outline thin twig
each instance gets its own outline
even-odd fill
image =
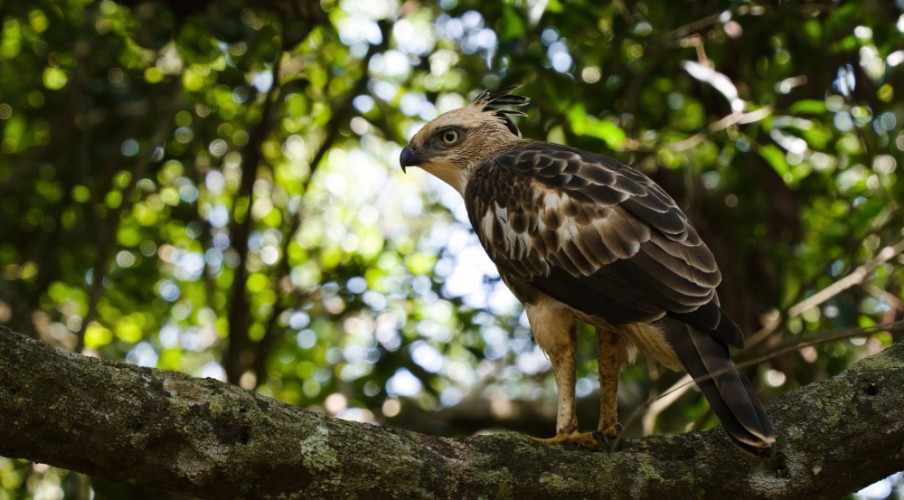
[[[864,278],[876,268],[904,251],[904,240],[893,246],[886,246],[872,259],[854,270],[846,276],[812,296],[799,302],[788,309],[786,319],[790,319],[798,316],[807,310],[821,304],[847,289],[863,282]],[[693,386],[691,376],[685,375],[656,399],[638,407],[628,421],[635,419],[639,410],[649,407],[643,418],[643,427],[645,434],[651,433],[657,417]],[[748,344],[753,345],[758,343],[776,330],[782,322],[778,316],[748,338]],[[780,348],[752,361],[747,361],[737,366],[746,366],[770,359],[786,352],[790,348]],[[793,349],[799,349],[818,342],[811,342],[805,345],[795,342]],[[824,341],[838,340],[834,335],[828,335]],[[846,338],[843,335],[837,338]]]
[[[904,312],[904,301],[903,301],[893,294],[876,286],[871,283],[861,283],[860,287],[869,294],[888,303],[893,309]]]
[[[868,327],[850,329],[827,333],[820,333],[815,336],[795,341],[787,345],[774,349],[768,353],[736,364],[737,369],[758,364],[789,352],[796,351],[819,344],[860,336],[872,335],[883,332],[904,332],[904,320],[901,320]],[[643,404],[639,405],[625,421],[626,427],[637,418],[641,410],[648,408],[642,419],[643,434],[648,435],[652,434],[656,418],[687,391],[695,386],[694,381],[690,375],[686,374],[668,389],[654,398],[650,398]],[[700,380],[710,379],[725,372],[721,370],[710,374]]]
[[[697,146],[709,137],[736,124],[746,124],[756,122],[764,119],[772,114],[772,106],[765,106],[761,108],[750,112],[735,112],[728,115],[717,121],[710,124],[704,132],[700,132],[681,141],[667,145],[672,150],[678,152],[685,151]]]
[[[801,314],[806,311],[823,303],[845,290],[862,282],[866,276],[876,268],[904,251],[904,239],[893,246],[886,246],[872,259],[854,270],[846,276],[812,296],[791,307],[788,311],[789,317],[794,317]]]

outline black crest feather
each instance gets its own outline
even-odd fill
[[[478,95],[474,100],[472,104],[478,107],[483,111],[488,112],[500,118],[512,133],[521,138],[521,132],[512,120],[510,116],[526,116],[526,113],[518,110],[504,109],[499,109],[498,106],[523,106],[528,105],[530,101],[528,97],[510,94],[511,92],[522,85],[516,84],[493,91],[485,90]]]

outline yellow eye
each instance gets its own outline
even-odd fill
[[[442,137],[443,141],[447,144],[452,144],[459,140],[459,131],[452,129],[443,132]]]

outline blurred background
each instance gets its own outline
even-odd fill
[[[402,176],[397,160],[402,146],[427,120],[466,103],[482,89],[517,83],[533,103],[519,123],[525,137],[564,143],[614,156],[655,178],[679,201],[715,253],[723,272],[722,303],[748,334],[748,348],[737,356],[765,400],[825,378],[901,338],[904,315],[904,185],[897,183],[904,141],[904,1],[701,1],[423,0],[102,1],[0,0],[0,323],[65,349],[105,358],[224,380],[301,407],[344,418],[449,436],[507,429],[544,437],[554,434],[555,389],[548,361],[532,339],[525,316],[476,241],[458,193],[417,168]],[[641,359],[625,371],[620,391],[620,417],[629,436],[713,427],[718,422],[695,387],[667,394],[682,377]],[[148,493],[21,460],[0,458],[0,498],[138,498]],[[595,428],[597,379],[592,333],[581,336],[578,390],[583,430]],[[904,482],[899,474],[859,492],[858,498],[903,498]]]

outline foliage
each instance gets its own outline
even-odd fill
[[[247,3],[219,0],[199,8],[195,2],[0,1],[0,212],[0,322],[68,348],[113,359],[225,379],[296,405],[361,420],[401,419],[412,406],[430,410],[457,408],[474,399],[552,403],[553,384],[545,358],[533,343],[525,319],[470,232],[458,195],[419,171],[402,177],[397,164],[400,145],[435,114],[462,105],[481,88],[523,81],[520,92],[534,100],[529,115],[519,123],[525,135],[608,153],[653,175],[685,207],[722,264],[722,302],[751,336],[749,359],[832,330],[889,323],[904,315],[902,257],[881,252],[901,241],[903,185],[896,181],[904,147],[903,15],[892,2],[664,2],[524,2],[345,0]],[[812,346],[771,357],[752,371],[767,398],[838,371],[893,341],[890,332]],[[642,362],[629,368],[623,384],[622,418],[677,379]],[[0,459],[3,492],[35,492],[61,473]],[[656,431],[681,431],[689,421],[713,426],[705,404],[696,396],[686,398],[658,419]],[[792,307],[878,257],[884,257],[861,281],[814,307],[791,315]],[[578,392],[585,397],[595,389],[595,361],[584,348]],[[477,423],[436,429],[449,434],[497,426],[500,406]]]

